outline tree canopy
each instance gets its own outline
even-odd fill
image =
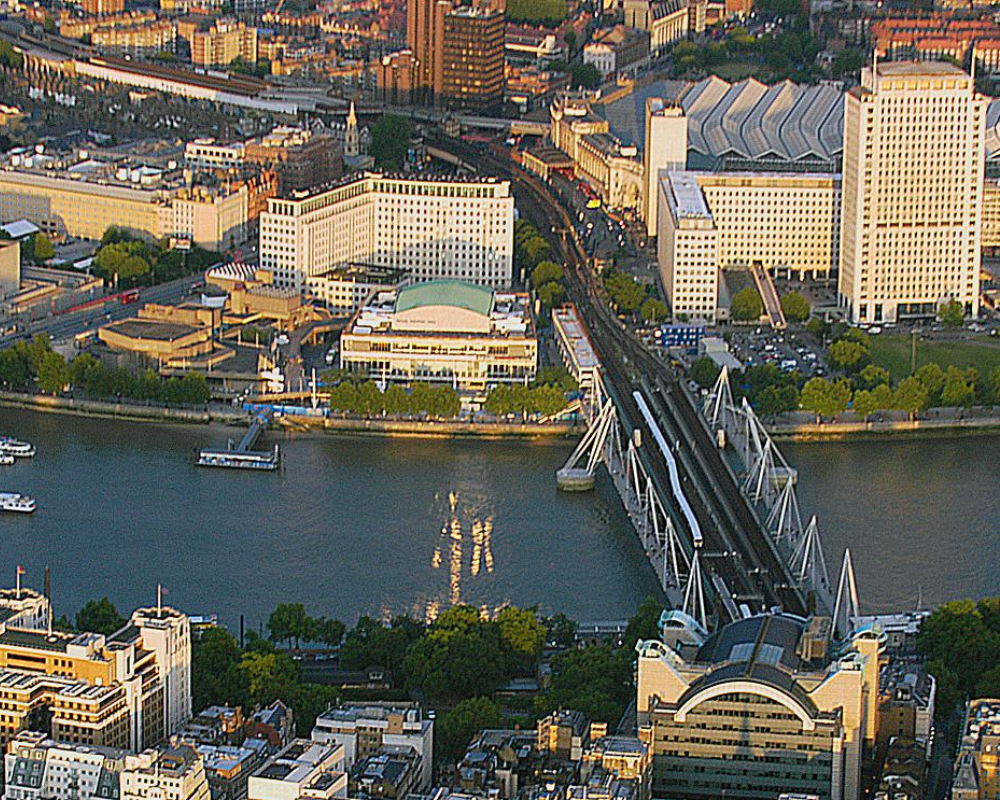
[[[98,600],[88,601],[78,612],[76,616],[76,629],[82,631],[99,633],[106,636],[115,632],[124,626],[126,621],[119,613],[109,598],[105,596]]]
[[[730,313],[733,320],[740,322],[753,322],[760,318],[764,310],[763,302],[757,289],[753,287],[746,287],[735,294],[732,299]]]
[[[384,114],[371,129],[371,136],[370,153],[380,169],[395,171],[401,170],[406,160],[410,142],[414,131],[414,125],[408,118],[393,114]]]

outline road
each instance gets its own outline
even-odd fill
[[[656,415],[667,441],[678,442],[677,453],[683,485],[705,539],[703,567],[710,573],[720,576],[736,599],[758,610],[778,605],[791,612],[805,615],[809,609],[803,592],[793,584],[789,569],[741,492],[738,482],[717,448],[714,438],[681,381],[614,316],[609,308],[573,228],[572,221],[540,182],[513,166],[508,159],[457,143],[448,143],[455,153],[495,174],[511,177],[521,213],[543,231],[553,232],[554,245],[567,264],[566,281],[569,296],[588,326],[626,430],[645,429],[645,424],[630,392],[640,389]],[[649,445],[640,447],[640,454],[680,531],[688,528],[672,496],[665,461]],[[652,437],[644,430],[643,442],[652,443]]]
[[[159,303],[174,304],[186,298],[195,286],[203,282],[204,277],[200,272],[194,275],[146,288],[142,288],[139,302],[122,305],[106,305],[71,313],[45,317],[28,324],[27,329],[0,338],[0,348],[9,346],[19,340],[30,338],[37,334],[47,334],[54,343],[72,338],[103,323],[134,317],[145,303]]]

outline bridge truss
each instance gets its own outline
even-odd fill
[[[588,429],[563,468],[557,472],[557,481],[560,488],[571,491],[592,488],[596,470],[601,464],[605,466],[664,591],[675,607],[681,608],[707,628],[702,572],[699,568],[697,542],[684,541],[665,507],[652,477],[639,454],[641,443],[638,431],[631,432],[623,425],[613,398],[608,393],[601,377],[597,372],[593,391],[582,405],[582,411],[588,422]]]
[[[738,405],[734,399],[727,368],[723,368],[715,385],[704,401],[703,411],[722,448],[728,442],[739,456],[746,470],[742,485],[745,496],[761,510],[767,532],[790,565],[794,577],[802,590],[814,592],[818,606],[832,607],[832,591],[817,520],[814,515],[806,526],[803,522],[795,489],[798,473],[788,463],[745,398]]]

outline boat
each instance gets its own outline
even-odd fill
[[[37,453],[34,446],[29,443],[5,436],[0,436],[0,454],[5,454],[14,456],[19,458],[32,457]]]
[[[7,466],[15,464],[15,456],[5,453],[0,453],[0,466]]]
[[[5,511],[19,513],[31,513],[35,511],[36,507],[36,503],[35,499],[29,496],[11,492],[0,492],[0,511]]]

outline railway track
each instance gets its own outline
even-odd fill
[[[757,610],[777,606],[793,613],[807,614],[809,603],[802,590],[793,584],[790,570],[741,491],[735,476],[718,449],[714,437],[682,384],[667,366],[630,333],[610,310],[573,229],[572,220],[539,182],[497,154],[475,150],[461,143],[448,143],[449,148],[463,157],[471,167],[509,177],[518,189],[518,204],[523,214],[537,224],[544,221],[552,240],[567,266],[566,279],[568,293],[590,328],[620,414],[629,430],[644,430],[646,442],[653,439],[630,391],[641,390],[668,442],[675,442],[676,457],[682,468],[682,484],[704,536],[703,566],[715,586],[720,577],[735,600]],[[679,530],[691,531],[674,500],[664,459],[651,456],[650,447],[642,446],[639,451]]]

